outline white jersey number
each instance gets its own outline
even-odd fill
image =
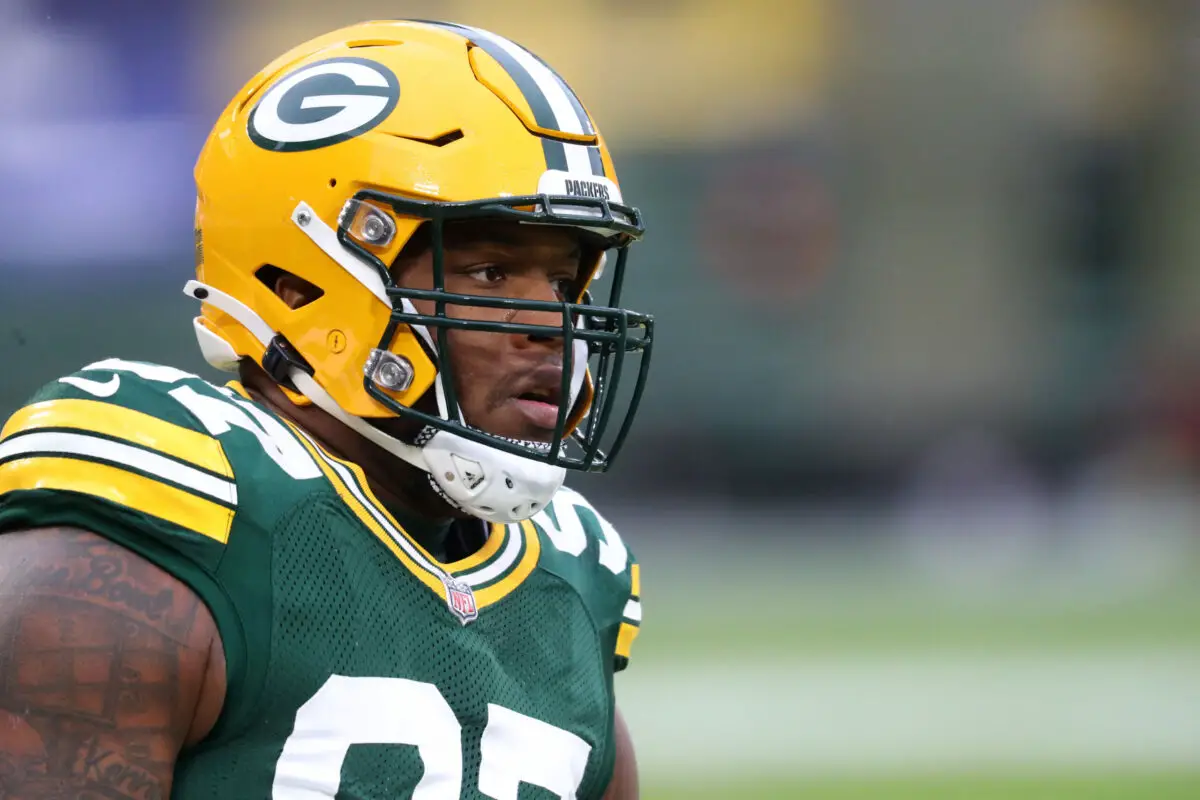
[[[188,385],[170,390],[169,395],[190,411],[204,426],[211,436],[218,437],[236,428],[253,435],[266,455],[281,469],[296,481],[314,479],[321,476],[320,469],[297,439],[289,434],[282,424],[228,390],[220,390],[227,396],[223,399],[198,393]]]
[[[399,678],[333,676],[297,712],[294,728],[277,762],[271,800],[329,800],[338,794],[343,762],[351,744],[388,744],[416,746],[423,764],[423,774],[413,791],[413,800],[460,800],[462,785],[461,725],[435,685]],[[564,800],[574,800],[585,771],[591,748],[582,738],[544,722],[489,703],[488,722],[482,738],[478,791],[494,800],[516,800],[521,782],[544,788]]]
[[[557,492],[552,502],[554,517],[552,517],[548,506],[531,519],[544,531],[557,549],[574,556],[582,555],[587,545],[587,538],[579,512],[583,510],[593,515],[598,524],[600,536],[599,549],[599,562],[618,576],[625,571],[629,563],[628,549],[614,527],[577,492],[565,487]]]

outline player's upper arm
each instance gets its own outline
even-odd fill
[[[223,698],[224,660],[213,620],[201,599],[178,580],[132,552],[104,538],[82,530],[59,528],[0,534],[0,796],[25,798],[76,797],[136,798],[169,796],[175,757],[185,744],[199,740],[215,722]]]
[[[604,796],[604,800],[639,800],[639,788],[638,771],[632,738],[619,708],[614,710],[615,717],[614,722],[615,754],[613,775]]]

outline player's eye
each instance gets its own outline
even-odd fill
[[[573,278],[560,278],[552,281],[552,285],[558,298],[564,301],[572,301],[574,298],[574,284],[575,282]]]
[[[505,270],[496,265],[483,265],[470,270],[466,274],[474,280],[482,284],[489,285],[494,285],[503,281],[506,276]]]

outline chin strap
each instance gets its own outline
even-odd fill
[[[426,472],[431,471],[421,455],[421,448],[404,442],[381,431],[360,418],[346,413],[328,393],[306,372],[294,368],[289,371],[289,378],[300,393],[318,407],[350,428],[398,458]],[[264,348],[268,348],[276,333],[254,311],[237,299],[206,284],[193,280],[185,285],[184,292],[189,296],[214,306],[235,319],[259,341]],[[197,323],[197,332],[213,335]],[[215,345],[207,344],[209,350],[216,350]],[[230,353],[234,351],[226,344]]]
[[[444,430],[428,427],[421,433],[419,445],[409,444],[385,433],[363,419],[347,413],[336,402],[311,376],[299,369],[292,369],[290,376],[297,389],[318,407],[391,454],[428,474],[431,488],[449,504],[475,517],[491,522],[510,524],[528,519],[542,510],[562,485],[567,474],[564,468],[503,452]]]
[[[319,408],[345,425],[391,454],[422,471],[429,472],[430,468],[421,454],[421,447],[407,443],[380,430],[363,419],[347,413],[337,403],[316,381],[313,377],[298,369],[291,369],[290,378],[299,391]]]
[[[291,380],[300,392],[317,407],[392,455],[427,474],[429,486],[442,500],[455,509],[466,510],[444,491],[424,456],[421,445],[413,445],[387,434],[359,417],[346,413],[326,391],[310,376],[301,370],[295,369],[291,371]],[[425,443],[430,439],[435,429],[425,428],[418,440]]]

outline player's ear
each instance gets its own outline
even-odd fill
[[[292,309],[298,309],[314,301],[323,295],[323,290],[310,282],[293,274],[275,267],[270,274],[260,274],[260,279],[267,279],[263,281]]]

